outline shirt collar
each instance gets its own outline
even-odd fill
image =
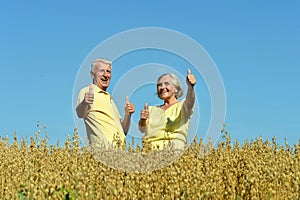
[[[92,84],[93,89],[95,93],[103,93],[109,95],[109,93],[108,92],[103,90],[96,85],[94,84]]]

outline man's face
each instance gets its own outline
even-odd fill
[[[103,62],[98,62],[95,67],[93,71],[91,72],[91,76],[93,79],[93,83],[96,85],[101,89],[105,91],[107,91],[106,90],[110,83],[111,75],[111,66],[109,64],[101,63]]]

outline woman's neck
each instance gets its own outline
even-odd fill
[[[174,97],[175,98],[165,99],[164,101],[164,105],[162,107],[163,110],[165,110],[171,106],[176,103],[178,103],[178,100]]]

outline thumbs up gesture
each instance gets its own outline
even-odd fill
[[[144,108],[141,112],[140,119],[145,120],[149,118],[149,114],[148,105],[146,102],[144,105]]]
[[[196,80],[195,76],[191,73],[190,69],[188,69],[188,72],[186,80],[187,84],[187,85],[192,87],[196,84]]]
[[[130,97],[126,96],[125,105],[125,114],[131,115],[131,114],[135,112],[134,105],[134,104],[129,102],[129,98]]]
[[[89,90],[86,94],[85,92],[85,96],[84,99],[85,103],[89,104],[93,104],[94,98],[94,96],[93,87],[91,83],[89,86]]]

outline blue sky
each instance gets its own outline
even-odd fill
[[[299,56],[300,48],[300,6],[298,1],[285,2],[281,1],[175,1],[99,1],[50,1],[46,2],[34,1],[13,1],[0,2],[0,86],[2,93],[0,100],[1,109],[0,116],[0,135],[12,138],[15,131],[18,137],[32,136],[37,129],[37,120],[42,125],[46,124],[51,143],[64,140],[67,134],[72,134],[75,126],[72,103],[73,89],[78,70],[85,59],[97,45],[114,35],[131,29],[147,27],[158,27],[175,30],[192,38],[204,48],[217,66],[223,81],[226,92],[226,128],[232,137],[241,141],[254,139],[262,135],[264,139],[271,139],[275,135],[282,144],[285,137],[290,144],[297,143],[300,138],[300,100],[300,60]],[[146,62],[158,62],[164,59],[172,64],[167,55],[160,56],[150,52],[153,60],[147,57]],[[198,99],[205,103],[208,95],[200,96],[202,87],[201,76],[197,75]],[[137,119],[144,100],[139,101],[139,95],[137,91],[135,103],[137,108],[133,118]],[[115,67],[113,73],[118,74],[111,80],[115,84],[123,71]],[[204,107],[204,118],[210,118]],[[144,64],[141,56],[136,64]],[[135,65],[127,65],[126,71]],[[124,61],[131,59],[130,54]],[[134,59],[139,59],[138,54]],[[156,96],[150,96],[155,100]]]

